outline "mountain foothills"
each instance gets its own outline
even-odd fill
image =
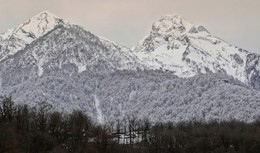
[[[43,101],[50,104],[56,110],[67,113],[77,109],[85,112],[100,123],[111,121],[121,120],[133,114],[141,118],[148,117],[152,122],[163,121],[171,121],[176,122],[194,120],[206,121],[215,120],[228,120],[235,119],[248,122],[254,121],[260,114],[260,92],[260,69],[259,65],[260,55],[246,51],[228,44],[224,41],[211,35],[203,26],[194,25],[177,15],[166,16],[152,25],[152,31],[131,50],[114,42],[93,34],[84,28],[59,18],[46,10],[15,28],[11,29],[0,35],[0,95],[11,95],[16,103],[25,103],[31,106],[36,106]]]

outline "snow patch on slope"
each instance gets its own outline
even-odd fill
[[[36,60],[36,64],[38,69],[38,73],[37,71],[38,76],[41,76],[43,73],[44,72],[43,67],[44,63],[44,59],[39,57],[36,53],[36,51],[33,51],[32,54],[35,60]]]
[[[2,72],[0,70],[0,94],[2,91]]]
[[[95,93],[93,96],[94,98],[95,106],[97,113],[97,119],[99,122],[99,123],[103,124],[104,122],[104,118],[102,112],[102,110],[100,108],[100,101]]]

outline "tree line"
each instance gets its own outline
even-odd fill
[[[147,119],[140,119],[133,115],[128,115],[125,119],[107,123],[103,125],[98,124],[84,113],[80,111],[74,111],[68,114],[62,114],[58,112],[54,112],[51,107],[45,103],[42,103],[37,107],[32,108],[26,105],[15,105],[11,97],[5,97],[0,99],[0,153],[233,153],[255,153],[260,151],[260,120],[250,123],[235,121],[215,122],[217,121],[207,122],[200,122],[194,121],[190,122],[170,123],[152,123]]]

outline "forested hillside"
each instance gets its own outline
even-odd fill
[[[155,71],[117,71],[111,72],[98,70],[95,71],[83,72],[79,74],[75,73],[71,75],[62,71],[51,71],[48,76],[37,77],[27,80],[10,88],[3,88],[1,94],[4,95],[11,95],[16,103],[25,103],[31,106],[35,106],[44,101],[52,106],[55,110],[66,113],[76,110],[80,110],[86,113],[92,118],[102,123],[108,121],[123,120],[128,114],[134,114],[139,117],[147,117],[153,122],[161,121],[165,122],[169,121],[174,122],[195,120],[200,121],[207,121],[214,120],[221,121],[235,119],[247,122],[251,122],[260,115],[260,93],[237,80],[229,76],[222,74],[204,74],[189,78],[181,78],[174,76],[171,72]],[[73,71],[73,65],[68,71]]]

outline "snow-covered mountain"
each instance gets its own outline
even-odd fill
[[[81,110],[102,123],[124,118],[132,114],[142,117],[148,117],[153,121],[179,121],[195,119],[207,121],[213,119],[224,120],[236,118],[245,121],[253,121],[259,114],[259,92],[227,75],[230,75],[259,89],[259,64],[260,56],[232,46],[220,39],[213,36],[202,26],[197,26],[188,22],[179,16],[166,16],[153,25],[152,33],[141,41],[133,51],[123,46],[94,34],[82,27],[61,19],[49,12],[45,11],[35,16],[23,24],[0,35],[0,95],[12,95],[14,101],[29,104],[34,107],[40,102],[45,101],[53,106],[56,110],[67,112],[77,109]],[[212,74],[200,75],[208,72]],[[217,74],[221,72],[227,74]]]
[[[38,14],[37,15],[16,27],[17,28],[10,29],[0,35],[0,61],[10,56],[11,55],[13,55],[35,40],[52,30],[57,26],[60,25],[68,25],[68,24],[65,20],[60,19],[56,16],[48,11],[45,11]]]
[[[98,105],[87,104],[95,98],[97,100],[94,89],[86,86],[82,82],[78,82],[84,75],[97,73],[101,74],[121,70],[132,70],[134,71],[145,68],[139,62],[138,58],[127,48],[116,43],[95,35],[80,26],[72,24],[59,18],[47,11],[45,11],[35,16],[29,20],[15,28],[4,33],[0,37],[1,50],[0,55],[0,95],[12,95],[15,100],[19,102],[25,102],[33,106],[42,101],[46,101],[55,107],[56,110],[62,110],[66,112],[76,109],[80,109],[88,113],[92,116],[98,110],[94,106],[98,107]],[[89,91],[85,87],[93,89]],[[98,77],[93,75],[94,78]]]
[[[0,54],[1,70],[4,74],[10,72],[16,73],[23,68],[28,69],[33,73],[32,76],[36,75],[40,76],[44,74],[44,71],[48,72],[48,70],[57,68],[61,70],[64,65],[71,65],[76,67],[78,73],[80,73],[95,66],[106,68],[112,70],[119,69],[135,69],[143,67],[138,64],[138,58],[127,48],[105,39],[94,35],[82,27],[75,25],[60,19],[48,11],[45,11],[35,16],[29,20],[15,28],[4,33],[0,37],[1,50]],[[27,71],[26,75],[30,75]]]
[[[178,15],[166,15],[157,22],[153,24],[150,34],[140,41],[137,46],[133,48],[133,53],[127,48],[103,38],[92,34],[86,29],[59,18],[48,11],[43,11],[24,23],[13,29],[10,29],[0,35],[0,61],[3,61],[9,57],[26,48],[26,50],[32,46],[32,42],[37,41],[48,40],[44,43],[50,43],[49,46],[56,42],[48,41],[49,33],[60,31],[61,27],[65,29],[62,37],[69,37],[67,35],[68,29],[73,29],[79,33],[88,33],[92,35],[107,48],[104,50],[113,50],[112,52],[105,51],[107,54],[92,52],[97,55],[91,56],[97,59],[98,55],[113,56],[103,60],[109,61],[110,65],[115,69],[117,64],[122,65],[117,69],[148,69],[172,71],[179,77],[190,77],[201,73],[205,73],[209,72],[216,73],[220,72],[225,73],[234,77],[245,83],[250,85],[257,89],[260,89],[260,70],[259,61],[260,57],[258,54],[252,53],[227,43],[221,39],[210,34],[204,26],[192,24]],[[86,70],[86,66],[91,64],[86,62],[87,60],[81,58],[87,58],[81,56],[82,54],[79,50],[89,50],[94,51],[95,49],[86,48],[87,44],[78,44],[78,42],[70,42],[72,51],[73,47],[78,49],[77,56],[80,58],[68,59],[70,63],[74,63],[77,67],[79,72]],[[35,51],[25,53],[32,55],[38,68],[38,75],[42,75],[43,71],[44,63],[48,63],[48,52],[36,49]],[[53,50],[57,50],[62,51],[56,46],[51,46]],[[69,41],[74,39],[73,35],[72,37],[62,41]],[[123,54],[127,60],[123,59],[117,62],[121,57]],[[60,60],[58,64],[60,68],[62,64]],[[37,55],[41,52],[47,55]],[[38,39],[47,35],[45,39]],[[117,54],[111,53],[118,50]],[[63,48],[69,47],[64,44]],[[42,43],[37,48],[41,48]]]
[[[210,34],[204,26],[192,24],[178,15],[168,15],[153,24],[150,34],[140,41],[137,46],[133,48],[135,53],[142,61],[145,65],[152,69],[159,69],[171,71],[174,71],[177,76],[182,77],[190,77],[202,73],[206,73],[210,72],[215,73],[220,72],[225,73],[234,77],[245,83],[253,86],[259,90],[259,77],[259,55],[247,51],[229,44],[221,39]]]

